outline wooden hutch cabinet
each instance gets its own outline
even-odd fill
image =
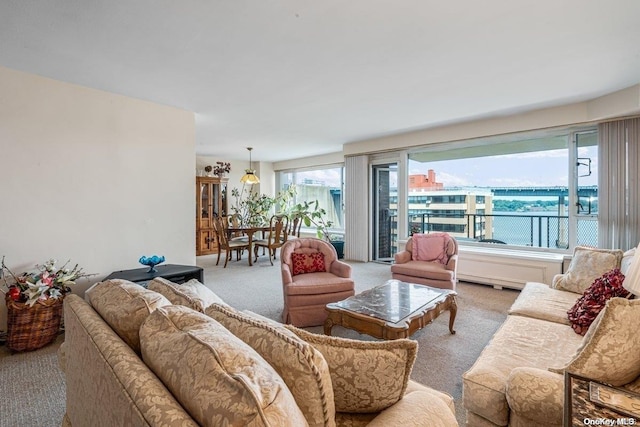
[[[196,177],[196,255],[205,255],[213,253],[217,253],[217,244],[213,221],[215,217],[227,215],[227,188],[228,178],[210,177]]]

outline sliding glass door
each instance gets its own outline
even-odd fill
[[[373,249],[372,260],[382,262],[391,262],[397,249],[397,163],[392,163],[381,165],[372,165],[373,191],[372,197],[373,203],[373,216],[372,221]]]

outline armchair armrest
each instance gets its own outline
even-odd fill
[[[506,396],[510,409],[520,416],[537,422],[542,425],[548,424],[563,425],[564,379],[562,375],[545,370],[536,368],[521,367],[513,369],[507,379],[506,388]]]
[[[329,271],[333,274],[339,277],[346,278],[351,278],[351,266],[341,261],[336,260],[332,262],[331,266]]]
[[[458,425],[454,414],[447,404],[442,400],[427,392],[418,391],[407,394],[392,406],[384,410],[374,419],[368,425],[368,427],[402,426],[405,427],[420,426],[457,427]]]
[[[455,254],[451,256],[450,255],[446,268],[447,270],[456,272],[457,270],[457,266],[458,256],[459,255]]]
[[[411,259],[411,252],[407,251],[400,251],[394,255],[394,259],[396,264],[400,264],[409,262]]]
[[[282,284],[285,285],[289,284],[293,282],[292,278],[291,271],[288,264],[282,263],[281,264],[281,268]]]

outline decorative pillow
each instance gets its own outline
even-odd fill
[[[239,425],[248,426],[305,426],[306,421],[289,390],[273,368],[250,347],[210,317],[183,306],[167,306],[157,310],[149,316],[140,329],[142,357],[145,362],[196,421],[203,426]]]
[[[561,371],[567,371],[615,386],[620,386],[635,380],[640,374],[640,333],[637,328],[640,323],[640,300],[630,300],[622,298],[612,298],[606,303],[605,307],[598,315],[584,337],[581,345],[572,359]]]
[[[431,233],[429,234],[414,234],[412,237],[412,260],[427,261],[434,261],[445,265],[448,263],[449,257],[453,252],[450,248],[451,236],[446,233]]]
[[[98,283],[85,292],[86,298],[91,305],[109,325],[135,352],[140,353],[140,345],[139,330],[142,323],[156,308],[164,306],[171,305],[170,301],[160,294],[129,281],[121,279],[112,279]]]
[[[152,290],[161,294],[167,298],[173,304],[186,306],[200,312],[204,312],[205,308],[214,303],[225,304],[223,300],[203,284],[196,279],[192,279],[185,283],[181,284],[177,284],[166,279],[162,278],[156,278],[148,283],[148,289]]]
[[[613,250],[592,248],[577,246],[567,271],[565,274],[557,275],[552,279],[552,288],[565,290],[581,294],[599,277],[605,273],[614,269],[619,268],[623,253],[621,250]]]
[[[568,318],[572,325],[573,330],[577,333],[581,335],[585,334],[596,317],[603,308],[608,300],[614,297],[628,297],[630,293],[621,286],[625,277],[618,269],[614,269],[594,281],[591,285],[568,312]]]
[[[311,253],[297,253],[295,252],[291,254],[292,266],[292,275],[296,275],[317,272],[324,272],[326,271],[324,259],[324,254],[319,252]]]
[[[263,317],[258,317],[246,312],[240,312],[231,307],[218,304],[213,304],[206,309],[205,313],[220,323],[237,337],[249,345],[269,363],[282,378],[288,387],[310,426],[335,426],[335,406],[331,378],[327,364],[322,354],[311,345],[303,340],[280,324],[270,320],[265,321]]]
[[[322,353],[329,367],[334,391],[335,406],[336,412],[366,413],[382,411],[399,401],[404,396],[417,351],[417,342],[407,339],[401,339],[389,341],[362,341],[315,334],[286,324],[285,327],[313,346]]]

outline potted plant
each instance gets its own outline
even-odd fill
[[[340,234],[332,234],[331,229],[333,225],[332,221],[328,219],[326,210],[320,206],[319,201],[317,200],[312,202],[305,201],[301,203],[294,205],[291,211],[291,215],[299,215],[306,227],[315,227],[317,237],[325,240],[332,244],[336,250],[339,259],[344,258],[344,242]]]
[[[67,268],[68,262],[58,269],[55,265],[56,261],[52,259],[48,260],[42,265],[36,265],[36,270],[15,275],[6,265],[3,257],[1,263],[2,274],[7,310],[7,347],[14,351],[30,351],[40,348],[54,340],[59,331],[62,314],[62,305],[64,296],[71,291],[70,287],[79,279],[88,277],[93,275],[85,273],[77,264],[72,268]]]

